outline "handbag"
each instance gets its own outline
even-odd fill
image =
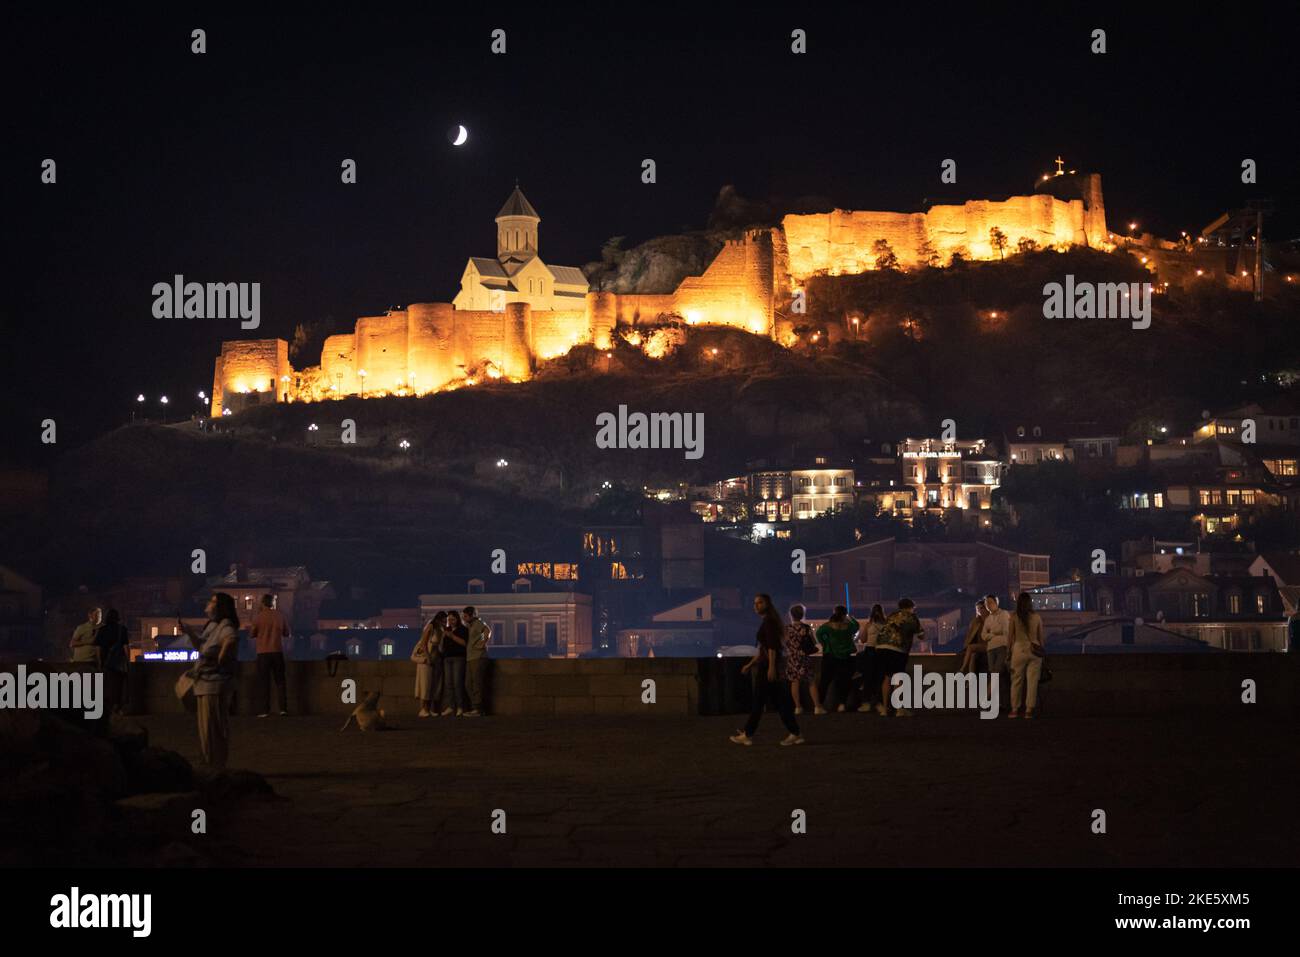
[[[805,626],[802,631],[800,641],[800,648],[804,655],[815,655],[817,651],[817,645],[812,636],[811,628]]]
[[[179,677],[176,682],[174,688],[175,695],[179,700],[184,701],[188,697],[192,697],[194,693],[194,689],[195,681],[188,671]]]
[[[1034,653],[1041,658],[1042,663],[1039,678],[1039,684],[1047,683],[1052,680],[1053,674],[1047,663],[1047,657],[1044,651]]]

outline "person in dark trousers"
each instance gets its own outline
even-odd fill
[[[469,635],[468,628],[463,624],[459,612],[453,610],[448,612],[443,641],[445,688],[443,716],[463,716],[466,710],[467,699],[465,685],[467,650]]]
[[[109,608],[105,615],[103,623],[95,633],[95,643],[99,656],[99,666],[104,675],[105,687],[105,711],[109,714],[122,714],[124,710],[127,673],[129,636],[127,630],[121,623],[119,613],[115,608]]]
[[[875,655],[879,632],[886,620],[881,603],[873,605],[870,616],[865,628],[865,634],[861,635],[862,647],[857,658],[856,668],[861,677],[861,700],[857,711],[870,713],[879,697],[880,685],[876,668]]]
[[[468,640],[466,651],[466,672],[468,691],[471,706],[464,716],[481,716],[484,710],[486,676],[488,663],[487,650],[491,634],[490,626],[478,617],[474,606],[466,606],[463,611]]]
[[[287,715],[287,688],[283,639],[290,634],[287,623],[282,613],[274,607],[273,595],[267,594],[262,596],[260,609],[252,625],[251,635],[255,643],[258,692],[261,703],[258,717],[268,717],[270,710],[270,683],[273,678],[276,686],[280,715]]]
[[[876,707],[881,716],[890,714],[892,679],[894,675],[905,672],[910,651],[914,641],[925,634],[915,612],[915,603],[909,598],[901,598],[898,603],[898,610],[888,617],[878,633],[875,656],[877,673],[881,680],[881,700]],[[897,718],[911,716],[911,710],[905,707],[898,707],[892,711]]]
[[[829,711],[830,699],[827,694],[828,688],[833,688],[838,711],[845,711],[851,683],[855,651],[854,638],[859,628],[858,622],[849,615],[845,606],[836,606],[830,619],[818,628],[816,636],[822,650],[821,672],[819,678],[819,697]]]
[[[805,743],[793,713],[793,704],[782,666],[782,640],[786,629],[768,594],[758,594],[754,602],[754,610],[763,619],[758,630],[755,655],[742,669],[742,673],[750,673],[752,683],[752,704],[750,716],[745,728],[729,738],[734,743],[750,747],[753,742],[752,737],[759,724],[766,704],[771,703],[778,711],[788,734],[780,743],[783,747]]]

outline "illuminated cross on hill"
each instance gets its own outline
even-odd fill
[[[1057,170],[1055,174],[1058,176],[1063,175],[1063,170],[1064,162],[1062,158],[1058,157],[1054,160],[1057,166]]]

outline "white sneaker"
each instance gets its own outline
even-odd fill
[[[728,739],[733,743],[745,746],[752,746],[753,742],[752,738],[742,731],[737,731],[737,733]]]
[[[455,712],[455,716],[460,717],[464,715],[464,711],[463,710],[458,708]]]
[[[793,734],[789,734],[778,743],[782,746],[802,745],[806,740],[801,736]]]
[[[262,713],[255,716],[258,718],[264,718],[269,717],[269,713]]]
[[[431,713],[427,710],[422,708],[419,712],[418,715],[419,718],[427,718],[431,716]]]
[[[898,708],[895,712],[895,717],[909,717],[913,716],[912,710],[905,708]]]
[[[845,712],[847,707],[842,703],[837,706],[837,712]]]
[[[887,708],[883,702],[878,702],[875,707],[876,713],[881,716],[887,716],[888,714]]]
[[[858,706],[857,711],[861,713],[868,713],[874,710],[873,706],[868,703],[863,703]]]
[[[441,712],[441,716],[451,716],[455,714],[455,709],[448,707]]]
[[[281,710],[279,713],[280,716],[288,716],[288,714],[287,710]]]
[[[823,708],[819,706],[815,710],[815,714],[821,715],[827,714],[827,711]]]
[[[481,716],[481,712],[476,709],[471,709],[464,712],[462,716]]]
[[[794,712],[797,716],[803,714],[803,710],[802,707],[795,707]]]

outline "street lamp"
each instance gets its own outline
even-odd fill
[[[360,379],[360,395],[364,398],[365,379],[368,373],[363,369],[358,371],[358,375]]]

